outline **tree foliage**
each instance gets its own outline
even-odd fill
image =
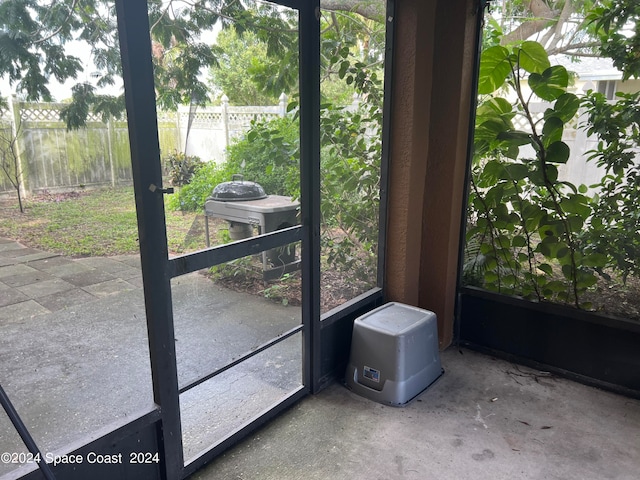
[[[216,46],[219,51],[217,64],[210,69],[210,84],[228,97],[230,103],[234,105],[273,105],[278,103],[278,96],[265,92],[263,87],[256,79],[271,67],[267,64],[270,60],[267,55],[267,45],[259,39],[255,32],[248,31],[240,36],[233,27],[220,32],[217,37]]]
[[[640,277],[640,186],[640,162],[638,158],[638,148],[640,144],[640,92],[629,94],[618,94],[617,102],[608,102],[602,94],[591,92],[582,100],[588,116],[588,133],[599,139],[596,148],[590,152],[590,160],[596,162],[605,172],[598,186],[599,190],[593,201],[594,212],[590,222],[590,228],[582,232],[581,238],[587,245],[586,250],[607,258],[606,266],[621,274],[624,282],[630,276]]]
[[[570,76],[564,67],[551,65],[542,44],[527,41],[505,47],[496,42],[482,52],[479,76],[480,102],[477,111],[473,165],[468,210],[468,224],[464,266],[465,282],[507,294],[515,294],[540,301],[546,300],[572,304],[579,308],[589,308],[591,304],[582,301],[584,294],[595,285],[599,277],[610,279],[609,273],[615,272],[623,278],[640,275],[640,244],[636,235],[640,228],[640,168],[637,157],[640,140],[640,94],[618,94],[617,102],[608,102],[602,94],[589,91],[582,99],[567,91]],[[574,122],[580,108],[587,111],[587,123],[580,126],[599,139],[597,146],[583,161],[595,161],[606,173],[596,185],[576,185],[559,179],[558,167],[567,162],[571,151],[563,140],[563,132],[568,123]],[[531,109],[532,102],[547,101],[549,105],[541,116]],[[506,86],[513,94],[513,102],[493,94]],[[523,154],[525,145],[535,154],[530,158]],[[525,78],[531,90],[530,94],[524,90]],[[596,195],[589,195],[589,186],[596,191]],[[526,129],[518,128],[523,119]]]
[[[577,113],[581,100],[566,91],[570,77],[563,66],[551,66],[544,48],[539,43],[527,41],[511,47],[496,45],[485,50],[481,58],[478,93],[486,95],[478,107],[475,140],[475,152],[469,201],[470,226],[467,232],[467,280],[474,276],[487,288],[505,293],[516,294],[539,300],[555,300],[581,307],[580,296],[597,281],[594,267],[604,267],[604,260],[599,255],[586,253],[577,236],[587,223],[592,211],[590,200],[585,194],[586,188],[558,180],[558,166],[567,162],[570,153],[568,145],[561,140],[565,126]],[[530,109],[530,101],[537,98],[551,103],[539,120]],[[490,95],[507,83],[513,90],[516,98],[513,102]],[[530,145],[535,156],[531,158],[520,158],[520,147]],[[521,116],[527,125],[527,130],[517,130],[514,120]],[[525,96],[522,79],[526,75],[533,94]]]
[[[493,20],[503,34],[502,43],[506,45],[527,40],[535,40],[543,46],[549,55],[553,55],[561,53],[574,56],[593,56],[599,40],[593,35],[593,30],[587,17],[592,8],[601,2],[597,0],[508,0],[496,5],[492,4],[492,16]]]
[[[383,65],[384,35],[380,35],[381,27],[377,25],[368,25],[350,15],[328,15],[323,20],[322,77],[325,82],[342,82],[351,93],[356,93],[362,98],[358,106],[340,106],[326,98],[321,107],[320,129],[321,141],[321,213],[323,254],[331,266],[354,282],[370,283],[376,278],[382,128],[382,103],[383,99],[381,75]],[[281,193],[279,189],[284,188],[283,193],[295,197],[299,196],[300,135],[296,101],[288,106],[294,117],[254,123],[250,130],[230,148],[230,162],[237,162],[242,159],[239,172],[263,185],[271,193]],[[357,25],[347,25],[355,21]]]
[[[604,5],[594,9],[586,19],[593,25],[600,42],[599,50],[603,56],[613,59],[614,64],[623,74],[623,80],[632,77],[640,78],[640,4],[635,0],[608,0]]]
[[[79,81],[73,92],[73,104],[67,108],[64,119],[70,129],[84,125],[87,110],[98,107],[104,115],[120,115],[125,107],[122,98],[96,94],[96,88],[114,84],[120,80],[121,69],[115,10],[113,0],[4,0],[0,4],[0,76],[7,78],[18,94],[29,100],[53,100],[48,84],[53,79],[62,82],[86,77],[84,61],[71,53],[77,50],[73,42],[80,42],[88,46],[93,64],[99,72],[95,85]],[[239,2],[235,0],[148,0],[157,102],[163,108],[172,109],[195,98],[205,101],[210,93],[200,73],[217,64],[219,51],[202,40],[204,33],[233,26],[238,33],[251,32],[267,45],[266,57],[270,59],[255,76],[276,97],[292,83],[291,68],[297,61],[297,32],[292,11],[254,0]],[[379,20],[384,18],[384,1],[357,2],[350,0],[328,0],[323,7],[326,11],[345,12],[357,11],[363,15]]]

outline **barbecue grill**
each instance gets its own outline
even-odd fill
[[[253,227],[257,226],[260,234],[272,232],[284,228],[290,227],[298,224],[298,213],[300,204],[289,197],[277,195],[267,195],[262,187],[255,182],[245,181],[241,175],[233,175],[231,182],[223,182],[214,188],[211,195],[205,202],[205,228],[206,246],[210,247],[209,228],[209,218],[220,218],[228,221],[233,241],[251,236],[253,232]],[[299,268],[299,261],[296,260],[295,249],[292,246],[263,251],[263,271],[265,280],[275,278],[285,273]]]

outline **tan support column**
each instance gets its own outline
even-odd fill
[[[467,156],[468,134],[472,93],[471,88],[474,64],[476,18],[472,0],[439,0],[436,15],[433,93],[431,107],[430,138],[423,212],[423,241],[422,248],[419,305],[437,312],[441,348],[448,346],[453,338],[453,333],[461,217]]]
[[[387,225],[385,280],[385,293],[387,300],[417,305],[419,301],[420,258],[422,239],[422,217],[421,212],[424,196],[427,152],[429,147],[429,117],[433,59],[433,35],[436,1],[402,0],[396,2],[393,81],[392,88],[392,107]]]
[[[399,0],[396,13],[397,29],[394,76],[387,252],[386,289],[387,300],[400,301],[432,310],[438,315],[441,348],[448,346],[452,342],[456,294],[456,280],[458,261],[460,224],[464,186],[475,38],[475,13],[473,0],[434,0],[426,2],[418,0]]]

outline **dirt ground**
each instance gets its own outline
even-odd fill
[[[592,303],[596,312],[620,318],[640,321],[640,279],[633,277],[628,277],[626,284],[609,282],[601,279],[596,286],[595,290],[591,291],[584,295],[583,300]]]
[[[264,296],[274,301],[288,305],[297,306],[301,305],[301,276],[299,271],[286,275],[280,279],[266,282],[262,278],[261,266],[257,260],[250,273],[214,273],[210,275],[215,282],[227,288],[252,294]],[[362,283],[356,284],[345,279],[340,272],[328,268],[321,271],[320,302],[321,313],[324,313],[367,291],[372,286]]]

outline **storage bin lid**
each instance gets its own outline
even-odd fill
[[[390,333],[399,334],[413,327],[417,324],[436,317],[433,312],[416,307],[396,302],[390,302],[375,309],[363,315],[356,320],[365,323],[369,326]]]

